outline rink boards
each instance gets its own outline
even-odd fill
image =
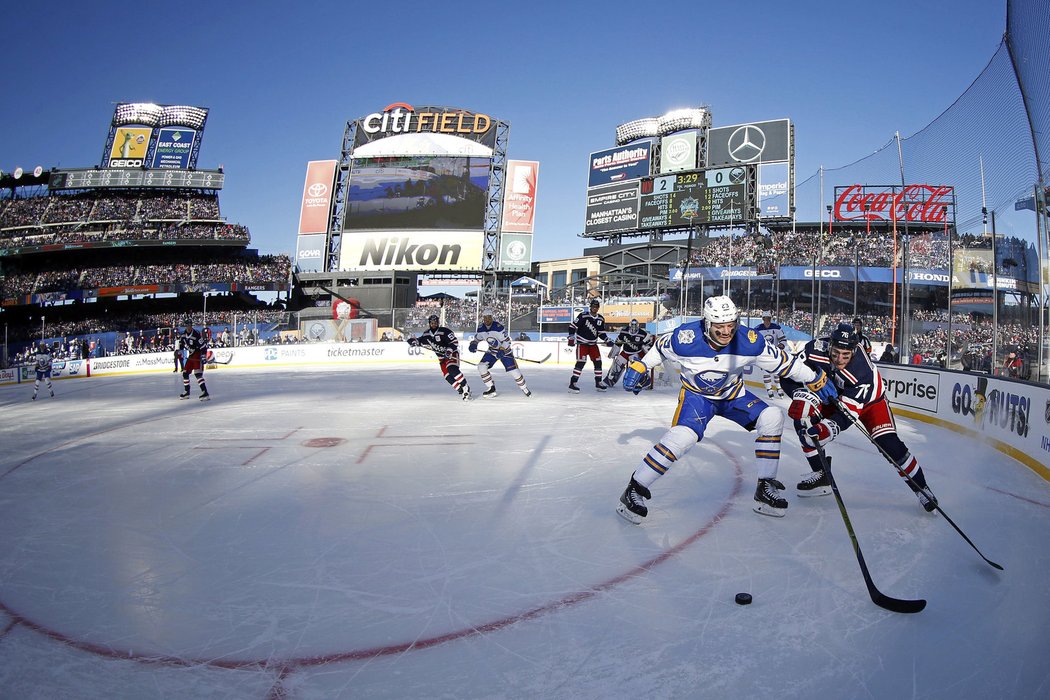
[[[897,415],[939,425],[984,441],[1037,472],[1043,478],[1050,481],[1050,387],[977,374],[920,366],[879,364],[887,395]],[[207,365],[208,371],[246,369],[259,371],[311,368],[349,369],[386,364],[403,365],[435,363],[435,353],[400,342],[369,343],[277,345],[215,349],[214,353],[219,363]],[[56,379],[67,379],[172,372],[175,363],[171,352],[56,361],[51,376]],[[525,367],[542,361],[544,366],[571,366],[575,361],[575,349],[562,341],[514,342],[513,351]],[[34,381],[35,373],[31,367],[0,370],[0,386]],[[977,380],[988,379],[985,410],[977,412]],[[752,371],[747,384],[761,390],[760,376]],[[463,359],[476,364],[484,354],[463,352]]]

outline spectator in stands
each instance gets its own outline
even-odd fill
[[[898,357],[894,349],[892,344],[887,343],[883,350],[882,354],[879,359],[880,362],[890,363],[894,363],[898,362]]]

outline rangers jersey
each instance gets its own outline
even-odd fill
[[[878,370],[867,353],[859,346],[843,370],[835,368],[830,359],[830,338],[824,337],[809,341],[796,357],[810,367],[823,369],[836,386],[841,404],[856,415],[867,406],[883,399],[885,391],[885,386]],[[849,421],[843,416],[839,426],[845,428]],[[790,384],[791,392],[800,387]]]
[[[605,319],[601,313],[593,314],[588,310],[580,313],[569,327],[569,339],[583,345],[597,345],[599,339],[607,343],[611,342],[605,329]]]
[[[641,360],[649,370],[668,360],[680,366],[682,386],[688,391],[700,394],[711,400],[731,400],[743,395],[745,388],[742,375],[748,366],[755,365],[768,372],[784,377],[790,377],[801,383],[812,382],[818,374],[798,358],[789,356],[784,350],[768,345],[757,331],[738,325],[735,335],[728,345],[720,349],[713,348],[704,334],[705,321],[694,321],[682,325],[673,331],[659,337],[654,346]]]
[[[615,341],[616,346],[621,347],[621,351],[625,356],[630,357],[647,352],[652,346],[655,341],[655,336],[651,334],[643,328],[640,328],[636,331],[632,332],[629,328],[622,329]]]
[[[440,356],[449,357],[459,354],[459,344],[455,334],[452,330],[446,327],[441,326],[436,329],[427,329],[417,338],[413,338],[408,341],[410,345],[423,347],[432,350]]]

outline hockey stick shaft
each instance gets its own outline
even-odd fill
[[[822,446],[817,443],[817,452],[821,465],[828,477],[841,515],[847,530],[871,600],[878,606],[891,611],[901,613],[916,613],[922,611],[926,605],[926,601],[922,599],[912,600],[899,599],[888,596],[879,591],[873,581],[865,561],[856,535],[830,466],[830,460],[826,457]]]
[[[863,424],[839,401],[835,399],[835,405],[860,432],[877,448],[880,453],[911,486],[917,490],[921,488],[891,457],[886,451],[871,435]],[[1004,570],[1001,565],[987,558],[972,541],[944,511],[938,501],[934,507],[942,516],[973,549],[984,561],[997,570]]]

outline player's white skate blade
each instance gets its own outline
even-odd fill
[[[636,514],[627,509],[623,503],[617,503],[617,507],[616,511],[622,518],[631,523],[637,525],[641,524],[644,521],[645,517]]]
[[[785,517],[787,510],[786,508],[775,508],[767,504],[755,501],[753,505],[754,512],[771,517]]]

